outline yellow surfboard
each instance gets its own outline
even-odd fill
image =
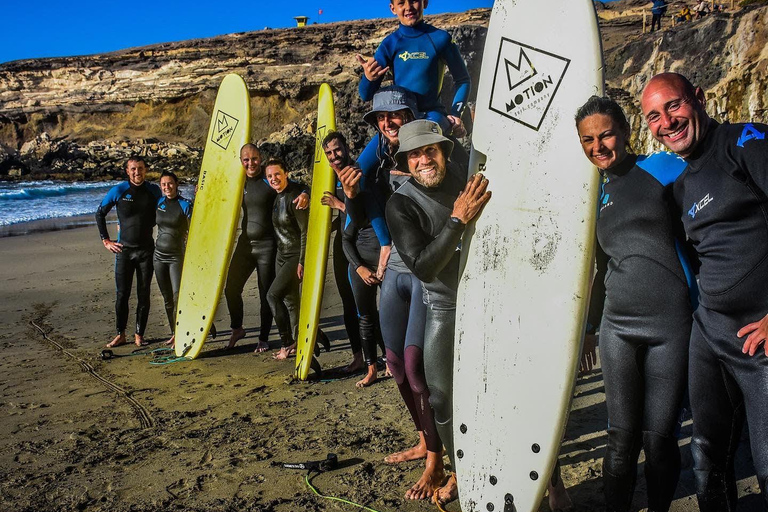
[[[235,74],[225,76],[219,89],[207,138],[188,237],[178,301],[175,335],[175,352],[178,357],[196,358],[202,349],[212,323],[225,281],[242,201],[245,173],[239,158],[240,149],[250,138],[250,100],[246,84],[241,77]]]
[[[321,84],[318,97],[318,113],[308,230],[304,268],[304,274],[300,305],[295,377],[301,380],[307,379],[312,361],[315,346],[326,273],[331,225],[331,208],[320,203],[324,192],[328,191],[333,193],[335,188],[335,174],[329,164],[322,147],[322,141],[329,132],[336,130],[335,113],[331,88],[328,84]]]

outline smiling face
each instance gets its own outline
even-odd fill
[[[404,109],[393,112],[378,112],[376,118],[378,129],[387,140],[391,146],[396,146],[399,142],[398,134],[400,129],[410,119],[410,113],[408,109]]]
[[[609,169],[623,161],[627,154],[626,149],[628,134],[624,128],[616,122],[610,115],[597,113],[586,117],[579,122],[577,128],[581,145],[586,157],[601,170]]]
[[[419,23],[423,18],[423,13],[428,4],[428,0],[390,0],[390,8],[393,14],[396,15],[401,24],[407,26],[412,27]]]
[[[173,199],[177,196],[178,186],[177,182],[170,176],[163,176],[160,180],[160,187],[162,192],[165,197],[169,199]]]
[[[331,167],[337,172],[350,164],[348,149],[344,143],[339,138],[335,138],[330,140],[323,149]]]
[[[140,186],[145,180],[147,169],[145,162],[133,160],[129,160],[126,165],[126,171],[130,183],[135,186]]]
[[[407,163],[409,171],[416,181],[425,187],[430,188],[437,187],[444,179],[446,172],[446,159],[440,144],[430,144],[407,152]]]
[[[241,162],[245,170],[246,174],[249,178],[257,177],[261,172],[261,155],[258,149],[251,145],[246,145],[241,149],[240,156]]]
[[[704,108],[705,102],[703,91],[699,88],[694,89],[678,75],[669,73],[656,76],[649,82],[642,94],[642,108],[645,119],[653,136],[671,151],[683,157],[690,156],[703,138],[705,134],[709,118]]]
[[[287,185],[287,172],[279,165],[268,165],[265,170],[265,177],[271,188],[272,188],[279,193],[285,189]]]

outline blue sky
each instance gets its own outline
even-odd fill
[[[304,15],[311,17],[310,22],[326,23],[343,20],[392,17],[387,0],[299,0],[276,2],[234,0],[228,3],[215,0],[165,0],[128,2],[83,0],[64,1],[60,0],[0,0],[0,7],[6,21],[0,31],[0,63],[18,59],[93,54],[156,43],[206,37],[229,33],[294,26],[293,16]],[[491,7],[493,0],[433,0],[425,13],[456,12],[478,7]],[[321,8],[324,14],[317,15]]]

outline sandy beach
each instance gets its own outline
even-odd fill
[[[215,319],[220,334],[196,361],[159,366],[151,365],[151,355],[133,353],[134,345],[117,348],[113,360],[101,360],[100,353],[114,332],[114,302],[113,257],[101,246],[95,226],[1,238],[0,311],[4,327],[0,336],[3,355],[0,368],[0,511],[154,511],[163,510],[214,511],[355,511],[356,507],[316,497],[304,482],[304,472],[283,469],[279,463],[322,459],[330,452],[338,454],[342,467],[312,480],[320,492],[358,502],[381,512],[436,510],[432,503],[406,501],[402,494],[421,475],[421,461],[392,466],[383,463],[385,455],[414,445],[418,438],[393,381],[387,378],[364,390],[354,389],[354,379],[291,384],[292,363],[273,361],[270,354],[252,355],[257,339],[253,330],[232,352],[221,349],[229,333],[229,320],[223,302]],[[560,461],[577,512],[602,510],[601,462],[606,442],[606,413],[600,368],[579,378]],[[350,355],[333,278],[329,274],[322,316],[324,329],[332,341],[332,351],[320,357],[324,369],[346,364]],[[686,417],[681,434],[684,467],[673,511],[696,511],[690,451],[691,416]],[[746,443],[739,450],[740,511],[761,510]],[[147,339],[160,349],[170,333],[155,283]],[[256,279],[251,279],[245,290],[246,328],[258,325]],[[640,463],[634,510],[644,510],[644,488]],[[272,347],[279,346],[276,331],[272,330]],[[544,499],[540,511],[550,510]],[[447,510],[459,510],[455,502]]]

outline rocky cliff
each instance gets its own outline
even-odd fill
[[[167,167],[188,175],[196,175],[218,82],[229,72],[243,75],[251,93],[253,137],[270,154],[282,155],[297,172],[308,169],[313,144],[312,121],[318,84],[328,81],[334,89],[339,125],[359,150],[372,133],[359,121],[367,106],[356,95],[360,69],[354,58],[355,53],[371,55],[382,38],[396,27],[393,19],[315,25],[300,28],[239,33],[205,39],[155,45],[101,55],[17,61],[0,65],[0,176],[41,175],[87,179],[120,175],[124,159],[133,152],[144,153],[155,172]],[[663,32],[641,35],[643,8],[648,6],[641,0],[624,0],[605,4],[596,2],[604,41],[607,80],[610,94],[619,99],[631,114],[638,150],[652,147],[639,115],[638,94],[650,76],[665,69],[683,72],[706,90],[710,111],[723,120],[768,120],[767,68],[768,64],[768,7],[758,6],[712,15],[704,19],[672,27],[668,18]],[[452,32],[473,76],[477,77],[490,10],[475,10],[464,13],[428,17],[430,22]],[[453,90],[449,79],[443,90]]]

